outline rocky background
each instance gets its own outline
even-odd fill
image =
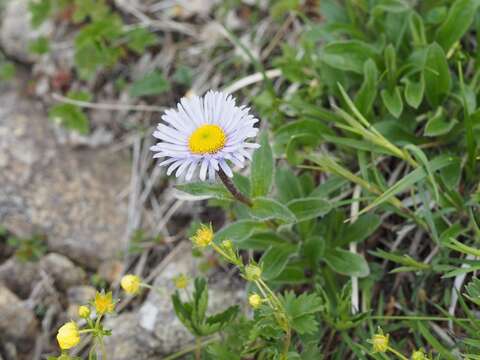
[[[107,341],[108,352],[114,360],[158,359],[191,343],[192,339],[174,315],[170,301],[174,277],[183,272],[192,278],[199,274],[208,275],[213,307],[221,308],[244,301],[245,291],[240,282],[215,266],[215,260],[193,259],[188,238],[188,225],[191,220],[209,220],[220,226],[225,216],[208,210],[201,203],[178,197],[160,169],[154,167],[149,152],[151,127],[163,106],[171,106],[185,92],[173,91],[164,97],[161,104],[144,111],[115,106],[132,103],[127,93],[115,94],[109,82],[78,84],[73,81],[71,40],[73,35],[61,23],[47,22],[34,31],[31,27],[27,0],[12,0],[3,2],[1,14],[0,47],[7,60],[15,62],[16,74],[13,80],[0,82],[0,360],[43,359],[59,353],[54,337],[59,326],[70,319],[76,319],[78,306],[89,301],[97,289],[110,288],[121,301],[117,306],[117,314],[109,318],[107,323],[114,333]],[[221,80],[215,73],[215,62],[206,61],[208,53],[225,38],[214,21],[206,20],[214,1],[195,1],[180,13],[181,28],[162,32],[166,42],[172,43],[156,54],[145,53],[127,71],[142,73],[149,67],[169,68],[177,60],[186,58],[195,65],[199,74],[190,90],[200,92],[209,87],[216,87]],[[66,82],[70,88],[83,87],[95,93],[96,103],[114,104],[110,107],[94,106],[86,109],[92,125],[91,134],[83,136],[63,128],[47,117],[47,108],[56,101],[54,94],[60,93]],[[136,273],[161,290],[126,299],[118,289],[119,278],[126,272]],[[33,55],[28,51],[28,43],[41,34],[55,39],[51,52],[43,56]],[[242,18],[238,13],[226,14],[230,27],[241,26]],[[173,41],[176,30],[186,36],[189,47]],[[144,132],[124,130],[138,124],[144,124]],[[77,350],[80,357],[88,344],[84,343]],[[118,1],[119,8],[125,4],[138,2]]]

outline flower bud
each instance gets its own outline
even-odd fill
[[[384,353],[388,350],[389,344],[389,337],[388,333],[386,336],[382,333],[378,333],[380,334],[375,334],[372,339],[373,351],[375,352],[379,352]]]
[[[423,350],[419,349],[421,350],[414,351],[412,354],[411,359],[414,360],[427,360],[427,358]]]
[[[65,324],[61,327],[59,329],[56,337],[59,345],[62,350],[66,350],[71,348],[77,345],[80,341],[80,336],[77,324],[71,320]]]
[[[245,268],[245,278],[249,281],[257,281],[261,279],[262,270],[261,269],[258,265],[252,264],[248,264]]]
[[[85,318],[85,319],[89,317],[90,315],[90,310],[88,306],[83,305],[79,307],[78,312],[78,316],[81,318]]]
[[[140,288],[141,280],[138,276],[130,274],[123,276],[120,283],[122,288],[127,294],[134,295],[138,293]]]
[[[259,295],[254,293],[255,294],[251,294],[248,299],[250,306],[254,309],[256,309],[260,307],[262,303],[262,299]]]
[[[189,280],[187,276],[183,274],[181,274],[179,275],[173,279],[175,287],[178,289],[185,289],[188,285]]]

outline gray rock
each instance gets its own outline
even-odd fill
[[[6,287],[0,284],[0,340],[7,341],[14,341],[21,348],[28,348],[33,345],[32,339],[34,338],[37,328],[37,321],[33,312],[13,293]]]
[[[16,257],[12,257],[4,263],[0,265],[0,283],[2,283],[20,297],[24,299],[28,297],[32,289],[33,283],[39,278],[38,271],[38,263],[34,262],[26,262],[18,260]]]
[[[152,353],[165,355],[174,352],[190,343],[194,340],[188,331],[178,319],[175,314],[171,302],[171,295],[175,290],[173,279],[181,273],[185,274],[191,279],[199,275],[198,268],[198,261],[191,257],[188,250],[180,253],[178,257],[170,262],[163,271],[155,280],[153,286],[159,291],[151,291],[137,313],[123,314],[116,318],[111,318],[107,324],[113,331],[112,337],[108,338],[106,343],[108,351],[115,360],[126,360],[132,358],[123,354],[123,349],[134,348],[138,355],[147,358]],[[221,311],[232,305],[244,302],[245,295],[241,287],[233,288],[226,278],[223,282],[209,284],[209,313]]]
[[[39,261],[39,267],[54,279],[54,285],[61,290],[65,290],[74,285],[82,284],[86,276],[85,272],[80,268],[75,266],[73,262],[64,256],[56,253],[49,253]]]
[[[0,44],[6,53],[17,60],[27,63],[33,63],[38,56],[29,53],[28,48],[31,41],[36,39],[40,36],[49,36],[53,31],[53,24],[49,21],[47,21],[34,30],[31,25],[31,16],[28,7],[28,0],[12,0],[7,3],[2,15],[2,22],[0,30]]]
[[[95,297],[96,291],[95,287],[84,285],[82,286],[74,286],[69,288],[67,292],[67,297],[69,304],[82,305],[86,304]]]
[[[35,102],[22,100],[12,91],[0,91],[0,153],[4,158],[0,165],[0,223],[17,236],[30,236],[34,233],[42,233],[47,235],[49,249],[69,257],[79,263],[95,268],[103,261],[117,257],[123,248],[127,217],[126,204],[118,199],[118,195],[129,183],[130,169],[127,160],[118,152],[114,153],[99,149],[74,150],[57,143],[44,109]]]

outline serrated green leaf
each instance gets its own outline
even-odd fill
[[[131,85],[129,93],[133,97],[137,97],[154,95],[158,95],[167,91],[170,90],[170,84],[163,74],[162,72],[155,70],[150,73],[146,75],[141,79],[136,81]]]

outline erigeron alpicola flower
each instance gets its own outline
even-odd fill
[[[249,113],[250,109],[244,106],[237,106],[234,98],[229,94],[213,91],[208,91],[205,96],[201,97],[195,95],[182,98],[175,109],[167,110],[162,117],[163,122],[159,124],[153,136],[161,141],[150,148],[155,152],[154,158],[164,158],[159,166],[167,166],[167,176],[174,173],[178,177],[184,175],[187,182],[196,176],[198,169],[198,176],[202,181],[208,178],[214,181],[216,172],[222,171],[229,177],[233,176],[231,165],[243,167],[246,159],[252,158],[249,150],[260,147],[256,143],[248,142],[248,139],[255,137],[258,131],[254,126],[259,120]]]

